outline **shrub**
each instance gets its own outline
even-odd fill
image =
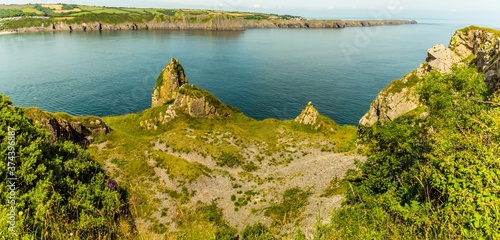
[[[17,217],[15,230],[18,236],[40,239],[68,239],[71,233],[76,237],[84,239],[95,239],[99,236],[105,235],[116,238],[130,234],[121,230],[119,226],[124,224],[130,226],[130,217],[126,203],[126,192],[118,188],[116,184],[108,181],[101,167],[89,157],[89,153],[71,142],[62,142],[52,143],[49,139],[49,134],[40,126],[33,124],[32,120],[25,117],[22,109],[11,106],[12,102],[5,96],[0,95],[0,153],[3,157],[8,155],[7,150],[15,152],[15,158],[3,158],[0,167],[0,174],[6,177],[8,172],[11,177],[16,177],[15,204],[10,204],[9,199],[10,192],[2,191],[0,195],[0,232],[8,233],[9,225],[5,218],[11,207],[15,207],[14,211]],[[7,189],[8,181],[1,181],[0,189]],[[7,169],[8,161],[15,164],[15,169]],[[15,129],[15,135],[9,133],[9,129]],[[9,146],[13,145],[14,149],[9,150]]]
[[[332,219],[332,238],[358,238],[451,239],[496,239],[500,237],[500,210],[500,162],[500,101],[497,96],[489,94],[483,81],[483,75],[479,74],[472,68],[454,68],[452,74],[444,75],[433,73],[423,79],[422,85],[418,90],[424,109],[430,115],[424,119],[411,113],[384,124],[378,124],[364,132],[361,136],[365,144],[369,146],[368,161],[359,165],[359,171],[350,173],[347,178],[350,189],[347,193],[345,206],[336,212]]]
[[[232,153],[226,152],[222,152],[222,153],[216,160],[216,162],[217,166],[221,166],[234,167],[241,165],[243,161],[242,157],[238,155]]]

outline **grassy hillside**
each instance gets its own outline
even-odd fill
[[[122,204],[127,209],[123,217],[106,221],[113,224],[108,227],[77,231],[77,227],[60,227],[51,235],[44,236],[43,228],[33,228],[22,225],[21,229],[38,239],[64,239],[70,234],[79,239],[102,239],[106,236],[118,236],[127,239],[232,239],[238,235],[253,239],[266,235],[266,239],[281,238],[313,232],[315,222],[328,218],[328,212],[340,204],[341,192],[331,192],[338,188],[335,181],[343,176],[346,169],[353,166],[356,135],[357,129],[353,126],[340,126],[324,116],[320,116],[321,129],[317,129],[288,120],[269,119],[257,121],[233,109],[230,117],[194,118],[179,111],[176,119],[163,124],[156,119],[169,107],[165,105],[138,113],[102,118],[112,130],[109,134],[94,135],[94,142],[86,151],[72,145],[87,156],[84,160],[94,164],[105,174],[97,185],[112,194],[118,188],[122,196],[107,204]],[[5,106],[4,110],[17,111],[27,123],[30,119],[53,118],[70,123],[77,122],[84,124],[95,122],[97,118],[72,116],[62,113],[53,114],[33,109],[21,109]],[[53,220],[42,214],[39,221],[55,227]],[[67,222],[76,216],[62,216],[55,221]],[[158,128],[148,130],[145,123],[154,123]],[[47,155],[49,163],[56,156]],[[81,172],[81,177],[91,177],[85,172]],[[68,142],[57,142],[51,144],[71,144]],[[93,214],[99,214],[102,210],[95,209]],[[34,168],[40,168],[42,163],[37,163]],[[7,207],[6,202],[2,202],[2,207]],[[49,206],[58,206],[48,201]],[[31,191],[38,191],[36,187],[32,187]]]
[[[130,189],[132,214],[146,223],[138,226],[140,233],[152,232],[169,236],[174,239],[184,236],[193,239],[210,239],[221,231],[229,233],[233,237],[246,226],[260,221],[271,222],[274,235],[285,234],[289,224],[295,225],[303,217],[300,213],[308,202],[294,210],[269,210],[284,193],[290,180],[286,177],[300,178],[309,168],[287,170],[287,167],[294,164],[303,164],[310,156],[329,157],[334,161],[337,152],[353,151],[357,128],[350,126],[341,127],[324,117],[325,127],[321,130],[314,130],[308,126],[301,125],[290,120],[284,121],[269,119],[258,121],[237,113],[231,117],[195,118],[182,114],[170,122],[150,131],[140,126],[141,122],[153,118],[166,109],[165,106],[130,115],[103,118],[114,131],[101,139],[89,150],[96,160],[125,186]],[[196,217],[197,212],[207,210],[220,211],[221,219],[216,223],[209,219]],[[309,191],[318,197],[325,189],[306,190],[316,184],[305,181],[298,187],[296,191]],[[332,172],[324,181],[329,182],[335,173]],[[296,215],[284,219],[287,211]],[[272,211],[285,211],[276,216]],[[286,207],[291,203],[285,203]]]

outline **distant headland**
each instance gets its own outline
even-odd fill
[[[416,20],[309,20],[299,16],[243,12],[231,12],[215,10],[163,9],[151,8],[117,8],[89,6],[70,4],[28,4],[24,5],[0,5],[0,32],[38,32],[61,31],[93,31],[167,29],[188,30],[241,30],[259,28],[338,28],[391,25],[416,24]]]

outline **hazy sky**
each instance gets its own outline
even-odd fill
[[[384,18],[398,19],[421,18],[436,18],[460,20],[471,24],[488,23],[495,25],[500,21],[500,0],[478,0],[474,1],[468,0],[305,0],[191,0],[56,0],[0,0],[0,4],[28,3],[32,2],[47,3],[60,2],[104,6],[181,8],[192,8],[215,9],[242,11],[250,11],[298,15],[311,18]]]

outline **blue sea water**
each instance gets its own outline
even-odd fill
[[[454,31],[467,25],[427,21],[416,25],[410,25],[336,29],[257,29],[242,31],[145,31],[26,33],[0,36],[0,93],[9,95],[16,106],[34,106],[53,112],[66,112],[76,115],[117,115],[142,111],[151,105],[151,93],[161,69],[174,57],[184,66],[189,82],[209,91],[225,103],[238,108],[248,115],[257,119],[271,118],[288,119],[295,118],[310,100],[320,112],[339,123],[356,125],[375,97],[387,84],[418,67],[425,60],[427,49],[438,43],[447,44]]]

